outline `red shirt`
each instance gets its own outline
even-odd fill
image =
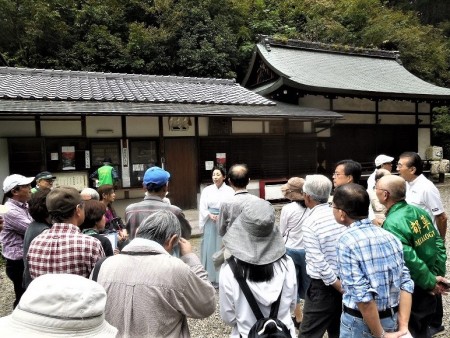
[[[72,224],[56,223],[48,230],[39,235],[31,242],[27,256],[29,266],[30,274],[33,279],[41,275],[49,273],[66,273],[80,275],[85,277],[89,276],[96,262],[105,255],[104,251],[100,242],[92,236],[88,236],[81,233],[78,227]]]

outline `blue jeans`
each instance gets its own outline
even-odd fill
[[[305,294],[308,287],[310,283],[310,278],[306,272],[305,249],[296,249],[286,248],[286,254],[291,257],[295,265],[296,271],[298,289],[297,302],[301,299],[305,299]]]
[[[356,338],[373,337],[368,326],[362,318],[355,317],[342,311],[340,329],[340,338]],[[397,330],[397,313],[392,317],[384,318],[380,320],[382,326],[386,332],[393,332]]]

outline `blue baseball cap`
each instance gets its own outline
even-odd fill
[[[151,183],[160,186],[164,185],[169,181],[170,177],[170,173],[157,166],[155,166],[150,168],[145,172],[143,182],[145,186]]]

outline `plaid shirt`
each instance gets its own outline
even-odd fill
[[[23,257],[23,249],[24,235],[29,225],[33,220],[28,211],[28,204],[19,202],[13,199],[9,198],[5,204],[9,209],[7,213],[3,215],[4,221],[4,228],[0,233],[0,241],[3,246],[3,251],[2,253],[5,258],[13,260],[21,260]]]
[[[379,311],[386,310],[399,304],[400,292],[402,290],[412,293],[415,285],[411,279],[409,271],[404,262],[402,244],[397,238],[385,230],[372,224],[368,219],[354,222],[341,236],[338,242],[338,259],[339,273],[344,291],[343,302],[348,308],[358,309],[357,303],[375,300]]]
[[[79,228],[73,224],[59,223],[55,223],[49,230],[45,231],[39,235],[31,242],[27,257],[29,266],[30,274],[33,279],[41,275],[49,273],[68,273],[88,277],[96,262],[105,255],[104,251],[100,242],[92,236],[81,234]]]

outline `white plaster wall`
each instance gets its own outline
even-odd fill
[[[415,103],[407,101],[399,101],[388,100],[384,101],[380,101],[379,104],[379,112],[410,112],[414,113],[415,111]]]
[[[308,95],[305,96],[301,98],[300,97],[298,102],[299,106],[310,107],[327,110],[331,109],[330,108],[330,104],[329,100],[322,96]]]
[[[191,117],[191,121],[192,125],[191,126],[190,125],[188,130],[181,130],[173,131],[169,129],[169,126],[168,117],[163,117],[163,135],[166,137],[178,137],[195,136],[195,124],[194,126],[195,121],[194,117]]]
[[[209,117],[200,117],[198,118],[199,132],[199,136],[208,136],[208,135]]]
[[[108,116],[110,117],[102,116],[86,116],[86,134],[88,138],[113,138],[122,137],[121,117],[117,116]],[[110,130],[113,132],[98,132],[98,130]]]
[[[232,133],[235,134],[239,134],[246,133],[244,134],[255,133],[263,133],[263,121],[232,121]]]
[[[343,120],[336,120],[337,125],[338,124],[374,124],[375,122],[375,115],[373,114],[360,114],[344,113],[340,112],[343,116]]]
[[[378,119],[381,119],[380,124],[406,124],[408,125],[415,124],[415,116],[409,115],[405,115],[389,114],[391,115],[384,114],[380,114]]]
[[[8,148],[7,139],[1,138],[0,139],[0,182],[3,182],[6,177],[10,174],[9,169],[9,159]],[[4,190],[0,189],[0,204],[3,198],[3,191]]]
[[[375,112],[376,110],[376,106],[375,102],[367,99],[353,98],[343,98],[339,97],[339,98],[333,100],[333,110],[341,110],[366,111],[370,111]]]
[[[0,121],[0,137],[32,137],[36,136],[35,127],[35,121],[20,121],[14,120],[16,121]]]
[[[421,124],[431,124],[431,118],[430,114],[426,115],[419,115],[419,119],[422,120]]]
[[[159,126],[158,117],[144,117],[128,116],[126,119],[126,127],[127,137],[151,137],[151,136],[155,137],[159,136]]]
[[[331,137],[331,131],[330,129],[326,129],[322,131],[318,133],[317,132],[317,137]]]
[[[82,128],[81,121],[41,121],[41,135],[44,136],[82,136]]]
[[[429,103],[421,102],[423,103],[419,103],[418,107],[418,111],[421,113],[425,113],[429,114],[430,112],[430,105]]]
[[[430,128],[418,128],[418,152],[422,159],[426,158],[425,157],[425,154],[426,148],[430,146],[431,140],[431,133]]]
[[[309,121],[305,121],[303,124],[303,129],[304,133],[312,133],[313,131],[312,132],[313,127],[313,123]]]

